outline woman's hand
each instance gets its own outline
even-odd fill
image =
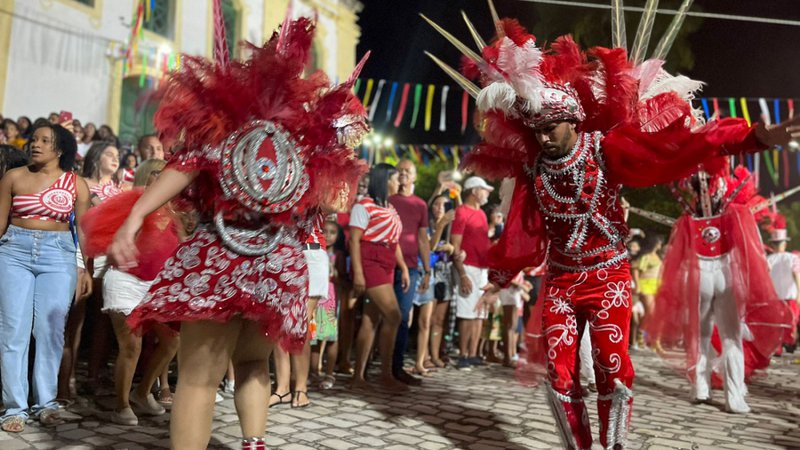
[[[438,228],[443,228],[454,221],[455,215],[455,210],[451,210],[446,212],[443,216],[438,219],[435,226]]]
[[[353,275],[353,286],[354,296],[357,297],[364,293],[366,289],[365,277],[362,272],[355,271]]]
[[[452,244],[446,243],[445,244],[439,245],[436,250],[436,251],[440,251],[444,252],[449,255],[451,255],[452,254],[454,250],[454,246]]]
[[[135,245],[135,237],[142,225],[143,220],[140,216],[131,215],[117,232],[112,243],[108,249],[107,255],[115,266],[123,270],[126,270],[137,266],[138,252]]]
[[[77,299],[81,300],[87,298],[92,295],[93,287],[93,283],[92,276],[87,270],[83,269],[78,269],[78,275],[75,294]]]
[[[402,266],[404,267],[401,267],[401,284],[403,291],[404,292],[408,292],[408,291],[410,287],[410,277],[408,269],[406,266]]]
[[[491,283],[490,283],[480,289],[483,291],[481,296],[475,307],[474,311],[480,314],[491,309],[498,299],[500,288]]]

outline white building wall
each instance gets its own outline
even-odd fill
[[[130,31],[129,27],[135,10],[135,0],[103,0],[101,15],[96,18],[83,10],[67,5],[68,0],[16,0],[13,18],[5,94],[0,112],[9,117],[28,116],[33,119],[62,110],[70,110],[77,119],[103,124],[108,120],[110,99],[115,84],[121,81],[114,79],[113,61],[110,57],[112,42],[122,42],[128,39]],[[189,54],[209,56],[211,4],[211,0],[181,0],[179,27],[175,50]],[[319,12],[319,41],[315,44],[322,47],[323,69],[333,76],[337,73],[337,42],[335,12],[328,14],[319,8],[329,8],[318,0],[291,0],[294,18],[303,15],[314,16],[316,7]],[[244,12],[244,38],[260,46],[280,24],[264,24],[265,12],[275,2],[260,0],[239,0]],[[117,124],[111,124],[116,130]]]
[[[75,117],[102,123],[106,120],[108,109],[108,97],[111,87],[111,65],[106,55],[109,40],[122,40],[126,37],[127,29],[118,17],[130,18],[131,10],[129,1],[105,1],[102,16],[95,25],[86,13],[59,2],[16,1],[15,14],[35,21],[30,21],[16,16],[13,20],[4,106],[0,105],[4,114],[13,117],[28,115],[33,119],[61,109],[72,111]],[[52,29],[35,22],[43,23],[70,33]]]

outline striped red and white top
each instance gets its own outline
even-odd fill
[[[99,184],[94,186],[89,189],[92,196],[96,196],[101,202],[122,192],[122,191],[113,181],[109,181],[109,182],[101,185]]]
[[[133,183],[135,179],[135,169],[125,168],[122,172],[122,182],[131,183]]]
[[[12,216],[17,218],[59,222],[66,223],[74,209],[75,200],[77,196],[76,185],[76,175],[72,172],[65,172],[51,186],[38,193],[17,195],[12,198]]]
[[[324,234],[324,225],[326,217],[324,213],[320,212],[313,219],[313,228],[311,233],[308,237],[305,242],[307,244],[319,244],[323,250],[327,248],[327,243]]]
[[[385,244],[396,244],[399,240],[402,229],[402,225],[399,216],[393,206],[383,207],[379,206],[369,197],[364,197],[355,204],[351,210],[349,226],[363,230],[362,241]]]

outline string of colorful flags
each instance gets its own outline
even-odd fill
[[[785,118],[792,118],[795,112],[794,99],[785,99],[747,98],[741,97],[737,99],[732,97],[727,99],[713,98],[701,98],[700,102],[707,120],[725,116],[734,118],[741,117],[751,125],[750,103],[756,102],[758,106],[759,118],[766,124],[779,123]],[[795,162],[798,173],[800,173],[800,152],[796,152],[797,148],[784,148],[778,146],[759,153],[740,156],[740,162],[748,167],[754,174],[757,185],[760,179],[761,158],[763,157],[768,176],[776,186],[782,183],[785,189],[790,187],[790,172],[791,164],[789,152],[795,153]],[[722,109],[727,105],[727,115]],[[721,102],[723,104],[723,108],[719,107]]]
[[[426,131],[436,130],[443,132],[448,131],[448,119],[455,116],[448,114],[448,102],[452,89],[460,93],[460,130],[463,135],[469,124],[471,101],[467,92],[453,86],[393,81],[388,79],[357,79],[353,91],[362,101],[368,112],[369,120],[374,124],[385,123],[399,129],[405,122],[410,129],[422,128]],[[778,123],[784,118],[794,116],[794,99],[738,98],[705,98],[698,98],[708,121],[720,117],[741,117],[751,124],[750,105],[758,104],[759,115],[768,123]],[[764,165],[771,180],[776,186],[782,181],[785,187],[789,186],[791,162],[788,149],[777,147],[756,155],[746,155],[742,161],[758,178],[761,157],[764,156]],[[800,153],[796,153],[796,169],[800,174]],[[438,108],[438,127],[434,116]]]
[[[429,131],[435,126],[433,109],[438,97],[439,119],[436,129],[443,132],[447,130],[447,107],[451,86],[390,81],[384,79],[376,80],[371,78],[366,80],[360,79],[356,80],[354,87],[354,92],[362,101],[368,112],[369,120],[373,123],[385,122],[399,128],[407,117],[409,128],[416,129],[419,124],[425,131]],[[469,121],[470,98],[467,92],[459,89],[461,93],[460,105],[461,111],[461,117],[460,130],[462,134],[466,131]],[[384,90],[388,90],[388,99],[384,104],[385,109],[380,109]],[[378,113],[385,110],[384,114]]]
[[[150,20],[152,13],[156,6],[155,0],[139,0],[136,15],[132,18],[131,33],[125,53],[125,63],[123,67],[123,76],[132,71],[136,62],[141,62],[139,85],[142,88],[146,87],[150,79],[147,75],[159,75],[152,82],[156,84],[165,77],[168,72],[180,67],[180,54],[175,52],[170,48],[158,45],[143,45],[143,31],[145,22]]]
[[[451,163],[453,167],[457,167],[462,157],[467,153],[473,149],[473,145],[437,144],[421,144],[417,145],[409,144],[373,145],[365,144],[360,147],[360,158],[368,161],[370,165],[377,163],[384,162],[395,164],[401,159],[411,159],[416,164],[427,166],[433,162],[438,161]]]

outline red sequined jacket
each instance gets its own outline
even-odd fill
[[[645,187],[681,179],[696,171],[697,165],[721,156],[762,150],[753,130],[743,120],[723,119],[706,125],[699,130],[691,131],[682,126],[674,126],[655,133],[644,132],[634,125],[620,126],[603,135],[599,132],[581,133],[572,152],[562,159],[551,161],[539,155],[525,168],[525,176],[517,178],[505,229],[500,241],[490,249],[490,281],[504,287],[515,274],[524,269],[540,265],[547,255],[548,270],[577,272],[615,265],[628,257],[624,242],[627,232],[619,195],[622,186]]]

